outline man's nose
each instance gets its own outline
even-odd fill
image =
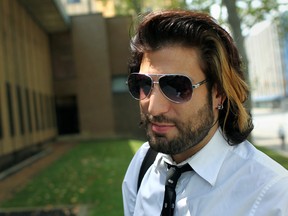
[[[151,94],[150,92],[149,98],[148,113],[154,116],[157,116],[165,113],[169,111],[171,103],[163,94],[160,89],[159,85],[157,84],[155,85],[154,83],[154,89],[153,87]]]

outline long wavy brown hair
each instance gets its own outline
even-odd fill
[[[166,11],[152,12],[143,17],[136,30],[134,35],[131,40],[131,58],[129,64],[129,72],[139,72],[141,61],[144,53],[148,51],[156,51],[166,46],[177,45],[193,48],[199,52],[200,66],[205,75],[208,80],[208,89],[211,93],[213,87],[217,88],[219,92],[225,96],[224,109],[219,111],[219,124],[226,138],[231,145],[238,144],[245,140],[253,129],[253,125],[250,114],[247,111],[244,104],[248,97],[249,90],[245,80],[240,57],[237,49],[232,38],[212,17],[207,14],[193,11],[177,10],[168,10]]]

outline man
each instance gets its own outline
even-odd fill
[[[245,82],[239,55],[234,43],[229,34],[222,28],[208,15],[196,12],[172,10],[152,13],[143,18],[131,42],[132,54],[132,59],[130,63],[130,74],[127,82],[131,95],[140,101],[141,123],[147,131],[148,142],[144,143],[133,158],[125,176],[123,187],[124,211],[126,216],[184,215],[205,216],[267,216],[288,216],[288,171],[252,146],[246,139],[252,130],[253,126],[251,117],[243,105],[248,96],[248,88]],[[137,184],[140,167],[149,148],[158,152],[156,159],[146,172],[138,191]]]

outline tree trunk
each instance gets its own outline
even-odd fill
[[[242,61],[244,65],[244,72],[245,78],[250,88],[249,72],[248,74],[249,66],[249,64],[245,48],[244,39],[241,29],[241,21],[238,14],[236,4],[236,0],[223,0],[223,4],[226,6],[228,13],[228,21],[230,25],[232,30],[232,34],[235,41],[240,54],[242,57]],[[247,107],[250,112],[251,110],[251,98],[249,94],[248,100],[246,102]]]

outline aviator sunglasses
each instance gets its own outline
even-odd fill
[[[148,97],[153,90],[154,84],[158,84],[164,96],[169,100],[175,103],[181,103],[186,102],[190,100],[192,96],[193,90],[199,87],[203,84],[207,82],[207,80],[204,80],[193,85],[191,79],[185,75],[173,74],[147,74],[131,73],[128,78],[127,83],[129,91],[133,98],[138,100],[142,100]],[[153,77],[157,77],[159,80],[153,80]]]

